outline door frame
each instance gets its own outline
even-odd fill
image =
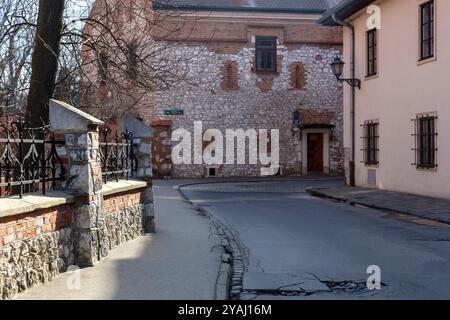
[[[308,162],[307,164],[308,159],[307,152],[307,143],[308,139],[307,138],[308,134],[313,133],[323,133],[323,174],[330,174],[330,136],[331,132],[329,128],[310,128],[308,129],[303,129],[302,132],[302,171],[302,175],[308,175]]]

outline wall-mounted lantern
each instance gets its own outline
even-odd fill
[[[299,111],[295,111],[293,114],[293,125],[296,126],[300,125],[300,115]]]
[[[300,115],[299,111],[295,111],[293,114],[293,120],[292,125],[293,123],[292,131],[292,135],[294,136],[298,133],[300,132]]]
[[[336,57],[332,63],[330,64],[333,72],[339,82],[345,82],[349,84],[349,85],[353,87],[358,87],[356,88],[361,89],[361,81],[358,79],[345,79],[341,78],[343,72],[343,68],[345,63],[337,56]]]

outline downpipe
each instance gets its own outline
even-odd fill
[[[350,103],[350,127],[351,145],[351,149],[349,165],[349,186],[355,186],[355,146],[356,142],[355,135],[355,100],[356,88],[351,86]],[[355,80],[355,56],[356,52],[355,47],[355,30],[353,24],[337,19],[335,14],[332,14],[332,18],[335,23],[347,28],[350,30],[351,38],[350,67],[351,78]]]

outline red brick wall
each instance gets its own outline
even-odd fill
[[[70,227],[72,222],[73,213],[76,209],[76,204],[70,204],[68,205],[62,205],[46,209],[38,210],[38,211],[0,218],[0,247],[17,240],[22,240],[61,229],[66,227]]]
[[[154,34],[155,38],[163,41],[204,42],[208,43],[213,42],[226,44],[240,42],[248,45],[250,36],[255,34],[261,36],[268,35],[272,36],[276,35],[282,43],[299,44],[320,44],[339,45],[343,43],[342,29],[339,27],[326,27],[313,23],[302,23],[300,20],[297,24],[288,23],[269,21],[263,22],[259,21],[257,26],[253,19],[231,23],[218,20],[211,19],[200,21],[197,19],[190,21],[186,18],[173,22],[166,19],[163,26],[159,26],[154,29]]]
[[[152,151],[152,166],[153,176],[156,178],[162,178],[170,175],[172,167],[171,152],[171,141],[170,141],[172,126],[171,128],[172,122],[169,120],[157,120],[159,121],[154,121],[151,125],[154,130],[153,136]]]
[[[130,206],[137,205],[143,203],[143,189],[139,190],[134,190],[126,192],[118,193],[106,196],[104,196],[103,205],[103,211],[104,215],[111,214],[119,210]]]

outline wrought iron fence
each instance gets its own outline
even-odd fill
[[[64,145],[64,141],[56,141],[54,134],[48,131],[49,127],[45,126],[37,128],[32,128],[29,122],[25,121],[23,117],[13,117],[1,120],[0,125],[0,197],[17,195],[21,198],[25,192],[26,193],[41,191],[45,194],[47,189],[56,187],[58,181],[64,180],[65,176],[65,168],[62,161],[57,152],[57,145]]]
[[[127,130],[120,134],[120,139],[117,132],[111,137],[112,130],[107,127],[101,128],[101,137],[99,154],[102,168],[102,176],[104,183],[111,181],[118,181],[121,179],[128,179],[133,176],[137,169],[137,160],[133,148],[132,142],[133,134]]]

